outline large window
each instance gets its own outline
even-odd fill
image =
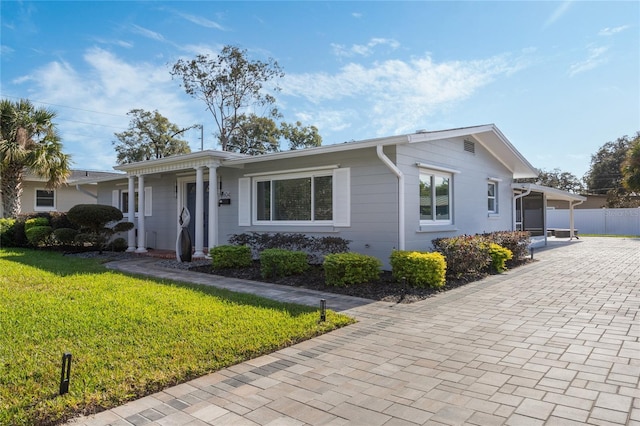
[[[331,173],[327,175],[317,175],[290,177],[283,177],[255,178],[255,195],[256,221],[283,222],[317,222],[333,220],[333,177]]]
[[[452,222],[452,190],[451,186],[452,180],[451,174],[437,171],[421,170],[420,175],[419,195],[420,197],[420,219],[422,224],[448,224]]]
[[[35,206],[35,210],[55,210],[55,191],[51,190],[37,189],[36,192]]]

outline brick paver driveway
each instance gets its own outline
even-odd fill
[[[640,424],[640,239],[586,238],[536,253],[537,262],[440,295],[422,302],[406,305],[379,302],[358,306],[345,311],[358,318],[359,323],[280,351],[249,361],[94,416],[76,420],[73,424],[102,425],[207,425],[239,424],[260,425],[330,425],[501,424],[520,425],[543,424]]]

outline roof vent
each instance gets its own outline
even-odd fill
[[[426,129],[418,129],[420,130],[416,130],[415,133],[418,134],[424,133],[428,133],[428,130]]]
[[[472,153],[475,153],[475,143],[471,141],[465,139],[464,142],[464,151]]]

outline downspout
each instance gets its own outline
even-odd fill
[[[514,231],[516,230],[516,226],[517,220],[516,216],[517,206],[517,200],[526,196],[530,194],[531,192],[531,188],[530,188],[525,192],[514,196],[513,201],[513,227]],[[521,211],[523,214],[523,209]]]
[[[97,200],[98,196],[82,188],[80,184],[76,184],[76,189],[82,193],[87,195]]]
[[[580,199],[577,203],[573,204],[573,202],[569,201],[570,206],[569,210],[570,218],[570,240],[571,240],[575,237],[577,240],[578,238],[575,234],[574,213],[574,207],[583,203],[585,201],[581,200]]]
[[[405,187],[404,183],[405,181],[404,176],[400,169],[384,154],[382,145],[376,145],[376,152],[378,157],[396,176],[398,180],[398,250],[405,250]]]

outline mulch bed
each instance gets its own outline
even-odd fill
[[[378,301],[401,303],[411,303],[429,298],[439,293],[450,290],[486,277],[487,273],[477,274],[463,277],[457,280],[449,280],[445,286],[439,289],[425,288],[416,288],[396,282],[389,271],[383,271],[378,281],[343,287],[326,286],[324,272],[321,266],[313,266],[303,274],[266,280],[261,277],[259,262],[255,262],[251,267],[238,269],[214,269],[209,265],[190,268],[191,271],[235,278],[272,283],[277,284],[352,296]],[[525,259],[516,264],[512,264],[508,267],[512,268],[530,262]]]

